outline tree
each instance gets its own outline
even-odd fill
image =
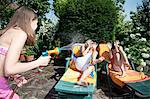
[[[117,20],[117,14],[115,5],[113,1],[111,0],[55,0],[54,3],[54,8],[56,16],[59,18],[59,27],[58,31],[59,35],[58,35],[64,42],[64,40],[68,42],[69,42],[70,39],[70,43],[72,39],[76,37],[76,34],[81,34],[81,35],[85,40],[90,38],[98,42],[101,40],[105,40],[108,41],[112,39],[112,33]],[[68,41],[66,40],[66,36],[70,37],[69,38]],[[68,36],[71,35],[72,35],[72,37]]]
[[[142,0],[142,5],[139,5],[137,8],[137,12],[131,12],[131,17],[133,24],[133,31],[136,32],[140,32],[142,36],[148,39],[150,38],[150,29],[149,31],[150,27],[149,21],[150,15],[149,10],[150,12],[149,0]]]
[[[36,12],[37,10],[37,13],[40,19],[41,18],[45,18],[45,13],[49,12],[50,8],[50,5],[49,0],[1,0],[0,5],[1,5],[0,8],[0,29],[4,27],[5,27],[5,26],[8,22],[10,18],[14,12],[17,7],[22,6],[27,6],[34,9]]]

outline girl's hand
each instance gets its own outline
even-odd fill
[[[93,45],[94,50],[96,50],[97,46],[97,44],[95,42]]]
[[[47,66],[50,60],[51,56],[40,56],[36,61],[38,62],[38,66]]]
[[[21,87],[22,85],[27,83],[27,81],[24,76],[22,76],[18,74],[17,74],[13,76],[14,80],[18,87]]]
[[[92,64],[94,65],[100,62],[99,59],[97,59],[93,61]]]

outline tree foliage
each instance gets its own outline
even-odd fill
[[[131,12],[131,22],[133,22],[129,24],[130,26],[129,30],[126,34],[122,40],[124,40],[124,44],[125,50],[128,55],[128,58],[132,60],[137,66],[137,70],[142,71],[143,71],[149,75],[150,75],[149,71],[150,69],[150,39],[149,27],[150,29],[149,20],[148,22],[150,14],[149,13],[150,10],[149,5],[149,0],[142,0],[142,4],[138,6],[137,7],[137,12]]]
[[[8,22],[10,18],[14,12],[17,7],[22,6],[27,6],[34,9],[36,11],[37,11],[38,16],[41,18],[45,18],[45,13],[47,13],[50,9],[50,5],[49,0],[1,0],[0,5],[0,28],[6,27],[5,26]]]
[[[117,14],[115,5],[113,1],[111,0],[55,0],[54,3],[54,8],[56,16],[59,18],[59,35],[63,41],[67,39],[65,38],[68,37],[70,41],[71,40],[76,37],[76,33],[79,34],[85,38],[82,39],[89,39],[89,38],[99,42],[99,40],[105,40],[107,41],[112,39],[112,33],[117,20]],[[70,35],[74,35],[72,37],[68,36]]]
[[[150,11],[149,0],[142,0],[142,5],[139,5],[137,8],[137,12],[131,12],[131,17],[133,24],[133,31],[136,32],[140,32],[142,36],[148,39],[150,38],[150,29],[149,31],[150,27],[149,21],[150,19],[150,12],[149,14]]]

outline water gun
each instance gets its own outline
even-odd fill
[[[48,50],[44,52],[42,52],[42,56],[49,56],[53,54],[58,55],[61,51],[61,49],[57,47],[53,50]],[[37,69],[41,72],[42,72],[42,70],[44,67],[45,66],[41,66]]]

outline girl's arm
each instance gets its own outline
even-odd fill
[[[122,54],[124,59],[126,63],[130,66],[128,59],[126,54],[121,46],[119,46],[119,49],[121,53]]]
[[[82,52],[83,56],[87,54],[89,51],[91,47],[89,46],[85,49],[84,45],[83,47],[82,45],[82,50],[83,48]]]
[[[18,62],[21,50],[23,47],[25,43],[27,38],[27,34],[23,32],[18,32],[20,33],[16,32],[18,33],[14,33],[14,36],[11,42],[10,46],[8,50],[8,52],[5,59],[5,64],[4,68],[5,70],[5,74],[6,76],[19,73],[25,72],[29,70],[33,69],[43,64],[44,66],[47,65],[50,58],[46,57],[42,57],[37,60],[31,62],[25,63],[20,63]]]
[[[115,46],[116,54],[115,52],[116,58],[116,62],[120,65],[121,65],[120,62],[121,57],[119,51],[118,47],[119,49],[119,47],[117,43],[118,42],[115,42]]]

